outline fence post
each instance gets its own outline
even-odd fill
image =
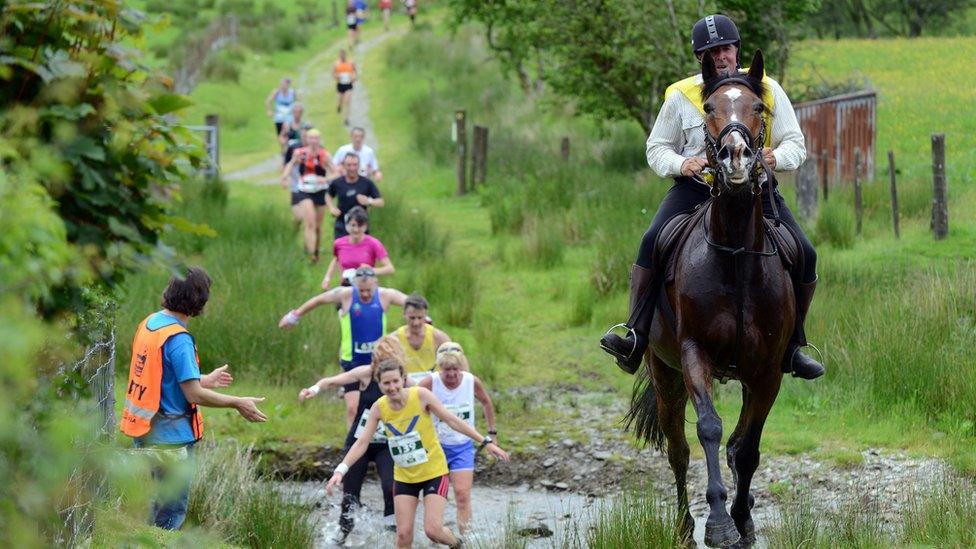
[[[570,139],[568,136],[564,136],[561,140],[560,149],[562,158],[564,162],[568,162],[570,154]]]
[[[829,184],[828,180],[829,166],[829,161],[826,150],[822,148],[820,158],[822,166],[821,174],[822,186],[824,202],[826,203],[828,199],[828,192]]]
[[[457,110],[455,113],[455,125],[457,140],[457,152],[458,156],[457,173],[457,195],[464,195],[466,192],[466,171],[467,141],[465,125],[466,117],[466,110]]]
[[[932,142],[933,170],[933,187],[934,193],[932,215],[932,227],[936,241],[943,239],[948,235],[948,219],[947,186],[945,174],[945,134],[933,134],[931,138]]]
[[[892,214],[894,233],[896,238],[900,238],[899,213],[897,193],[895,168],[893,150],[888,150],[888,162],[890,182],[890,190],[892,206]]]
[[[220,168],[219,155],[219,115],[215,114],[207,114],[205,117],[205,125],[213,127],[213,131],[206,131],[206,149],[211,161],[211,166],[208,170],[209,177],[214,178],[218,176]]]
[[[817,160],[813,158],[807,158],[801,165],[797,171],[795,178],[797,192],[798,212],[802,219],[808,221],[814,218],[817,210],[818,186],[818,179]]]
[[[472,157],[471,176],[471,188],[473,189],[478,185],[484,185],[486,177],[486,163],[488,139],[488,128],[475,125],[473,131]]]
[[[862,204],[862,193],[860,177],[861,159],[861,153],[860,148],[855,148],[854,154],[855,158],[854,186],[855,200],[856,234],[860,235],[862,230],[862,217],[863,213]]]

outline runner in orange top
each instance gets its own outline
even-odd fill
[[[357,76],[357,71],[355,65],[347,59],[347,55],[345,50],[341,49],[339,52],[339,59],[334,63],[333,70],[333,75],[337,83],[337,92],[338,96],[337,107],[337,112],[345,115],[344,124],[349,125],[348,112],[352,88]]]

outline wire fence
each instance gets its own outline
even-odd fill
[[[58,512],[64,523],[54,535],[55,545],[63,547],[74,547],[87,544],[94,530],[96,502],[105,500],[108,496],[106,471],[98,459],[98,449],[112,439],[116,426],[114,388],[116,351],[115,304],[106,299],[92,308],[92,312],[82,319],[78,333],[85,346],[83,355],[76,361],[62,365],[57,372],[58,378],[73,386],[73,390],[64,390],[71,396],[78,417],[88,419],[88,429],[81,431],[74,441],[74,450],[83,456],[71,473],[57,505]]]

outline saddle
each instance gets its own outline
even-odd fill
[[[666,287],[674,281],[676,265],[677,250],[683,248],[688,238],[701,222],[708,209],[711,198],[690,211],[676,214],[667,221],[657,237],[652,262],[655,272],[661,274],[654,276],[660,282],[657,289],[652,291],[660,292],[657,296],[658,310],[664,314],[665,318],[672,328],[676,328],[676,320],[666,295]],[[792,275],[802,271],[802,256],[798,238],[787,224],[764,217],[764,224],[767,237],[775,243],[779,257],[785,269]]]

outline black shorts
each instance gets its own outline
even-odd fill
[[[275,137],[279,136],[281,132],[281,128],[282,128],[284,123],[282,122],[274,122],[275,128]]]
[[[355,392],[360,392],[360,383],[357,381],[355,382],[343,385],[343,388],[346,393]],[[340,360],[340,366],[343,371],[347,372],[359,366],[351,362],[343,360]]]
[[[344,93],[353,89],[353,84],[351,83],[347,84],[337,83],[337,88],[336,88],[338,93]]]
[[[357,23],[353,23],[351,24],[347,23],[347,29],[352,30],[357,30],[358,26],[358,21]]]
[[[291,192],[291,205],[293,206],[298,204],[304,200],[309,199],[312,201],[315,206],[325,206],[326,202],[325,197],[327,191],[324,190],[313,193],[295,192]]]
[[[402,495],[408,495],[419,499],[421,493],[425,496],[435,494],[447,498],[449,486],[449,475],[443,475],[429,480],[416,483],[409,483],[398,481],[394,481],[393,493],[394,497]]]

